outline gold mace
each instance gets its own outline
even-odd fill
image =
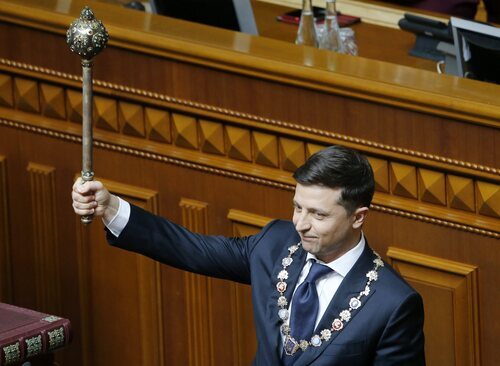
[[[92,73],[93,59],[101,50],[105,48],[109,38],[107,31],[101,21],[96,19],[91,9],[87,5],[81,12],[80,17],[73,22],[67,31],[67,41],[71,51],[77,54],[81,57],[82,71],[82,167],[81,176],[84,182],[93,180],[94,175],[93,166],[93,158],[92,111]],[[91,223],[93,218],[91,215],[81,217],[82,223],[87,224]]]

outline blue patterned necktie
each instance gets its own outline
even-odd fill
[[[290,323],[292,337],[298,342],[301,340],[305,340],[309,341],[313,332],[319,308],[319,301],[316,286],[316,281],[331,272],[332,268],[320,264],[314,261],[306,278],[302,284],[298,287],[293,296]],[[301,350],[292,356],[288,356],[283,353],[284,366],[292,365],[301,353]]]

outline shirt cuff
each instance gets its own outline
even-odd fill
[[[103,222],[107,228],[115,237],[119,236],[127,224],[129,220],[130,216],[130,204],[126,201],[118,197],[119,203],[119,207],[116,215],[107,223],[106,223],[103,218]]]

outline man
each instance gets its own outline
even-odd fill
[[[195,234],[167,220],[148,213],[110,194],[99,182],[75,183],[72,194],[74,211],[80,215],[101,214],[108,229],[108,241],[113,245],[149,256],[166,264],[197,273],[251,284],[258,349],[253,363],[258,366],[287,365],[348,366],[375,365],[424,366],[423,307],[421,297],[368,246],[362,230],[374,191],[373,172],[366,158],[349,149],[339,146],[332,146],[313,155],[294,174],[297,184],[294,199],[293,222],[278,220],[271,222],[256,235],[243,238],[231,238]]]

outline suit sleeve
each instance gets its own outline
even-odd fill
[[[422,299],[418,293],[412,293],[394,310],[383,332],[377,347],[374,366],[425,366],[423,325],[424,319],[424,313]]]
[[[232,238],[197,234],[164,218],[152,214],[136,206],[131,205],[130,220],[117,238],[108,231],[107,239],[110,244],[127,250],[142,254],[168,265],[184,270],[213,277],[221,278],[248,284],[250,283],[250,274],[249,257],[253,249],[265,234],[272,223],[267,226],[258,235],[241,238]]]

